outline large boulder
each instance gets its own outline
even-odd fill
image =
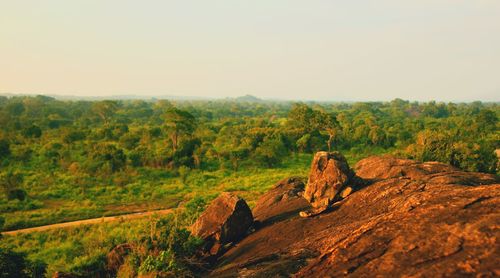
[[[221,251],[221,247],[226,244],[239,241],[244,237],[253,223],[253,218],[252,213],[246,202],[242,199],[231,193],[223,192],[214,200],[211,203],[194,224],[191,229],[193,235],[201,238],[206,241],[205,249],[212,255],[218,255]]]
[[[310,173],[307,185],[305,189],[304,198],[310,203],[313,208],[312,212],[305,212],[301,213],[301,216],[308,216],[320,213],[327,209],[338,197],[339,193],[353,180],[354,174],[350,168],[344,156],[338,152],[320,152],[316,153],[312,162]]]
[[[256,223],[260,223],[262,225],[267,225],[279,220],[280,219],[286,217],[290,214],[296,214],[301,210],[309,207],[308,202],[303,197],[304,189],[305,185],[302,178],[298,177],[290,177],[282,180],[277,183],[267,192],[259,198],[252,212]]]

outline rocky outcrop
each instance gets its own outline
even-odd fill
[[[417,180],[424,181],[428,183],[443,184],[476,185],[499,183],[498,176],[488,174],[462,171],[452,166],[443,163],[435,162],[428,162],[420,163],[412,160],[404,159],[400,159],[388,155],[384,156],[374,156],[363,159],[356,164],[354,169],[357,176],[367,181],[375,181],[393,178],[407,178],[413,180]]]
[[[303,197],[304,189],[305,185],[302,178],[298,177],[291,177],[282,180],[277,183],[266,193],[259,198],[252,212],[256,223],[259,223],[259,226],[272,224],[272,223],[288,217],[292,214],[296,214],[301,210],[309,208],[309,204]]]
[[[253,218],[252,213],[246,202],[242,199],[231,193],[224,192],[211,203],[193,225],[191,231],[193,235],[204,239],[206,243],[205,250],[211,255],[216,255],[220,254],[224,245],[241,240],[246,234],[253,223]]]
[[[310,203],[314,210],[300,213],[302,217],[316,215],[326,210],[334,201],[338,200],[338,195],[353,179],[354,175],[343,155],[337,152],[318,152],[314,157],[312,163],[309,177],[307,185],[305,189],[304,198]]]
[[[369,158],[361,161],[355,166],[357,175],[364,178],[365,184],[346,198],[334,204],[331,209],[315,217],[303,218],[294,213],[278,218],[249,235],[219,258],[214,270],[209,274],[213,277],[287,277],[293,275],[300,277],[335,277],[342,276],[367,277],[380,276],[399,277],[403,276],[420,277],[460,277],[467,276],[492,277],[499,276],[498,260],[500,253],[498,238],[500,234],[500,178],[495,175],[464,172],[450,166],[438,163],[419,163],[386,156]],[[282,201],[283,192],[274,187],[270,192],[276,192],[277,202],[272,202],[272,194],[268,193],[263,203],[273,208],[267,211],[262,206],[254,212],[264,219],[274,216],[271,212],[290,211],[295,208],[287,201]],[[300,209],[304,204],[297,201],[295,209]]]

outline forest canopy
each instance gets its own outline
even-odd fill
[[[228,167],[236,169],[243,163],[275,167],[289,155],[295,153],[310,153],[320,150],[338,150],[379,147],[389,150],[398,150],[397,154],[424,161],[435,160],[451,164],[466,170],[495,173],[497,164],[494,149],[499,148],[498,105],[478,102],[464,104],[428,102],[424,103],[411,102],[398,99],[388,102],[350,103],[301,103],[279,102],[223,101],[186,101],[173,103],[166,100],[152,101],[133,100],[115,101],[61,101],[45,96],[0,98],[0,153],[2,173],[36,167],[40,171],[48,170],[69,172],[73,175],[91,175],[108,176],[140,167],[159,168],[174,170],[182,166],[190,168],[211,169]],[[11,183],[4,181],[5,187],[12,187]]]

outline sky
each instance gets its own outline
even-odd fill
[[[152,96],[165,95],[211,97],[234,97],[248,94],[267,99],[319,100],[324,101],[374,101],[398,98],[421,101],[500,101],[500,0],[308,0],[198,0],[161,1],[101,0],[0,0],[0,93],[75,95],[88,96],[131,95]]]

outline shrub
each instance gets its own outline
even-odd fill
[[[42,133],[42,131],[39,126],[33,125],[23,130],[23,135],[27,138],[37,138],[41,137]]]
[[[37,277],[44,277],[45,275],[47,265],[41,261],[31,261],[27,259],[25,253],[20,253],[7,249],[0,248],[0,277],[10,278]]]
[[[26,191],[22,189],[14,189],[8,191],[7,196],[8,200],[12,200],[16,199],[20,201],[24,201],[26,199],[27,195]]]
[[[191,271],[192,265],[192,258],[196,251],[200,248],[203,243],[201,239],[191,236],[190,232],[184,228],[186,222],[183,218],[187,212],[199,210],[199,206],[194,204],[201,200],[197,198],[197,201],[192,203],[184,213],[175,213],[150,223],[150,235],[142,238],[137,245],[142,247],[137,249],[147,250],[144,252],[135,254],[139,262],[138,272],[142,274],[153,273],[160,273],[164,274],[169,273],[176,276],[183,276]]]
[[[97,255],[90,255],[77,258],[74,263],[69,270],[70,272],[84,277],[105,277],[106,273],[106,265],[105,267],[106,258],[105,254],[99,254]]]
[[[180,178],[181,178],[181,182],[184,183],[186,182],[187,176],[188,176],[190,172],[190,168],[186,166],[180,166],[178,170]]]
[[[0,139],[0,158],[4,158],[10,155],[11,153],[10,149],[10,145],[8,141],[4,139]]]

